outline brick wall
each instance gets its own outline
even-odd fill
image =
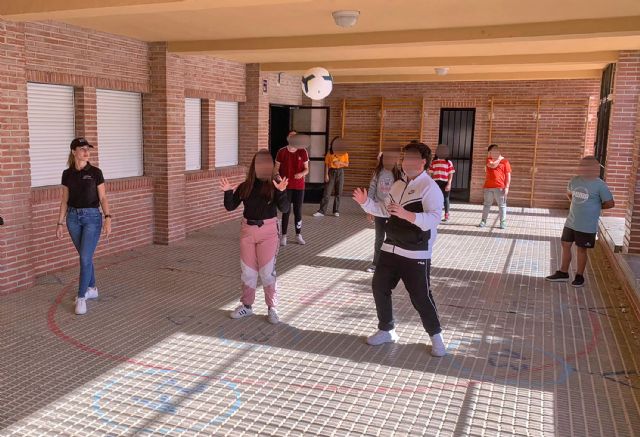
[[[302,94],[299,77],[290,75],[282,74],[279,86],[277,81],[278,77],[277,73],[269,73],[261,72],[259,64],[248,64],[246,76],[246,101],[239,106],[240,125],[244,126],[240,133],[240,164],[247,166],[258,149],[269,148],[269,104],[277,104],[298,105],[302,104]],[[263,90],[264,81],[267,81],[267,92]]]
[[[505,157],[514,163],[512,205],[529,205],[531,194],[531,169],[534,137],[529,133],[536,128],[533,113],[536,109],[535,100],[541,96],[543,103],[541,110],[539,147],[538,170],[551,163],[551,157],[560,157],[564,171],[552,179],[551,186],[561,188],[551,199],[544,195],[549,186],[549,171],[534,194],[539,206],[567,207],[564,197],[564,187],[579,157],[592,151],[595,126],[594,116],[599,90],[599,80],[552,80],[546,81],[478,82],[394,84],[353,84],[336,85],[326,103],[331,106],[331,124],[332,136],[340,133],[342,113],[342,98],[352,105],[347,107],[346,132],[355,132],[355,148],[352,157],[353,165],[346,173],[346,188],[367,184],[377,155],[380,135],[380,98],[385,96],[385,100],[424,98],[424,114],[422,140],[433,147],[438,141],[441,108],[476,108],[471,179],[471,202],[482,201],[482,187],[484,180],[484,162],[489,141],[489,99],[493,97],[509,101],[534,100],[534,106],[515,110],[516,106],[494,107],[493,123],[494,141],[501,143]],[[396,140],[399,145],[412,138],[419,129],[419,115],[413,110],[403,117],[390,111],[385,113],[384,130],[398,130],[394,138],[384,136],[386,145]],[[510,129],[529,132],[522,138],[495,137],[500,125],[503,130]],[[552,100],[561,98],[572,99],[571,105]]]
[[[273,73],[261,72],[261,80],[268,80],[268,104],[302,105],[302,94],[300,77],[293,75],[284,73],[280,75],[280,81],[278,84],[278,73]]]
[[[640,178],[637,174],[640,170],[640,51],[626,51],[620,53],[619,60],[616,66],[616,74],[614,86],[612,111],[609,129],[609,142],[607,146],[607,156],[606,171],[607,181],[612,189],[617,206],[607,214],[625,217],[625,227],[624,246],[627,253],[640,254]]]
[[[259,64],[248,64],[246,67],[246,101],[239,105],[239,122],[242,127],[239,134],[239,161],[240,165],[248,166],[255,152],[259,149],[268,147],[268,131],[269,115],[268,108],[269,102],[267,93],[263,92],[262,76]]]
[[[633,151],[632,166],[629,179],[629,203],[628,201],[625,217],[625,230],[624,245],[628,253],[640,254],[640,179],[637,174],[640,170],[640,112],[638,112],[636,117],[635,144]],[[638,103],[640,108],[640,96],[638,96]]]
[[[630,191],[629,178],[632,173],[633,161],[633,151],[637,148],[636,137],[636,120],[639,107],[638,100],[640,93],[640,51],[626,51],[620,53],[616,67],[611,115],[609,129],[605,178],[613,193],[616,203],[616,208],[607,211],[607,215],[622,217],[625,216],[630,198]]]
[[[24,24],[6,23],[0,21],[0,214],[4,219],[6,224],[0,227],[0,293],[29,286],[33,283],[32,263],[29,251],[32,230],[31,221],[25,219],[31,216],[29,159],[28,148],[27,96],[25,72],[25,49]]]
[[[24,31],[26,68],[28,72],[28,80],[37,82],[66,84],[81,87],[87,86],[128,91],[144,92],[148,90],[149,82],[149,66],[148,45],[144,42],[55,22],[25,23]]]
[[[107,190],[114,219],[112,237],[101,241],[97,251],[98,256],[115,253],[152,242],[167,243],[184,238],[186,232],[236,217],[242,212],[228,213],[222,209],[222,198],[218,188],[220,176],[228,176],[239,183],[247,170],[241,166],[219,170],[214,169],[215,145],[215,99],[243,102],[246,98],[246,77],[244,64],[206,57],[168,54],[163,43],[151,44],[58,23],[8,23],[0,20],[0,212],[7,224],[0,228],[0,293],[12,292],[33,284],[35,275],[77,264],[75,252],[68,238],[60,242],[54,237],[61,190],[60,186],[30,188],[30,181],[26,83],[32,81],[75,86],[76,134],[84,136],[98,146],[92,153],[92,162],[99,164],[100,148],[97,139],[96,87],[143,93],[143,117],[145,177],[111,180],[107,174]],[[184,172],[184,97],[202,98],[203,169],[195,172]],[[241,131],[246,123],[256,123],[250,118],[240,121]]]

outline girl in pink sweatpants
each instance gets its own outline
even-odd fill
[[[224,206],[229,211],[235,210],[240,204],[244,203],[244,209],[240,235],[240,247],[242,291],[241,304],[230,314],[230,318],[240,318],[252,315],[258,279],[260,277],[265,293],[265,299],[268,309],[268,322],[276,324],[280,321],[276,309],[278,303],[275,264],[279,245],[279,233],[277,211],[288,212],[290,204],[285,191],[288,181],[285,177],[279,182],[272,179],[273,171],[273,160],[268,150],[261,150],[255,155],[249,168],[246,180],[234,191],[233,187],[226,178],[221,178],[221,188],[224,192]]]

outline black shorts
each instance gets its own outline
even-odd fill
[[[561,241],[575,243],[577,247],[585,248],[590,249],[595,247],[596,239],[596,233],[587,233],[576,231],[572,229],[565,226],[562,233]]]

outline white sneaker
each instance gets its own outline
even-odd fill
[[[272,324],[277,324],[280,322],[278,314],[276,309],[274,308],[269,308],[268,313],[267,320]]]
[[[97,299],[98,297],[98,291],[97,287],[88,287],[86,292],[85,295],[85,299]]]
[[[374,273],[376,269],[376,266],[372,264],[371,265],[367,267],[365,271],[369,273]]]
[[[306,243],[301,234],[297,234],[296,237],[296,242],[301,245],[305,245]]]
[[[319,212],[314,213],[313,216],[314,217],[323,217],[324,215],[324,214],[318,211]]]
[[[431,350],[431,355],[435,357],[442,357],[446,355],[446,348],[444,344],[443,337],[441,333],[435,335],[430,337],[432,345]]]
[[[287,244],[287,237],[288,236],[285,235],[281,236],[280,241],[280,246],[286,246]]]
[[[381,345],[385,343],[394,343],[398,341],[399,337],[395,331],[395,328],[389,331],[385,331],[379,330],[373,335],[367,338],[366,343],[373,346]]]
[[[253,315],[253,311],[251,308],[247,308],[242,304],[229,314],[232,319],[237,319]]]
[[[77,297],[76,299],[75,314],[78,315],[82,315],[86,313],[87,312],[86,299],[87,298],[81,298]]]
[[[336,211],[333,215],[336,217],[339,217],[341,215],[337,212]]]

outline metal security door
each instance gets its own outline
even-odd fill
[[[451,198],[455,200],[464,201],[469,201],[470,195],[470,185],[475,118],[475,109],[453,109],[441,108],[440,123],[439,144],[445,144],[449,146],[450,152],[449,160],[451,160],[456,170],[452,183]]]

